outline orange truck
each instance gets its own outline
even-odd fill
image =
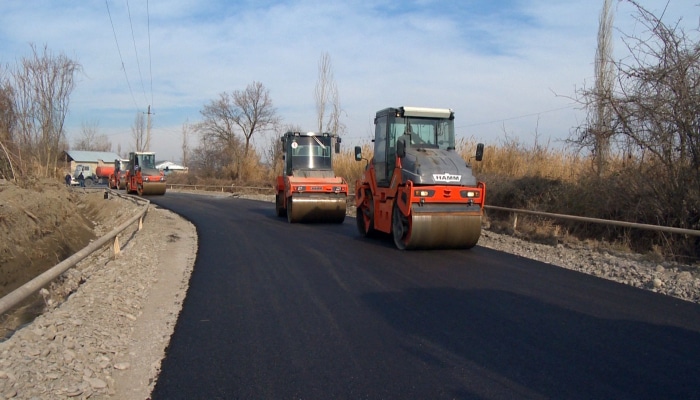
[[[340,153],[340,138],[329,133],[295,132],[287,132],[281,137],[284,161],[284,171],[276,180],[276,214],[280,217],[286,216],[289,223],[304,222],[318,222],[341,223],[345,220],[347,205],[348,185],[344,178],[335,175],[332,165],[333,152]]]
[[[113,166],[103,164],[101,161],[93,171],[93,166],[86,164],[79,164],[77,165],[73,175],[73,180],[77,182],[81,173],[83,174],[84,181],[86,186],[101,185],[105,185],[109,183],[110,175],[113,174],[114,168]]]
[[[375,118],[374,152],[355,188],[356,221],[359,234],[369,236],[376,232],[391,234],[397,249],[468,248],[475,246],[480,236],[486,189],[484,182],[479,182],[473,174],[471,165],[455,151],[454,112],[450,109],[414,107],[385,108],[377,112]],[[479,162],[483,156],[484,144],[478,144],[474,158]],[[360,146],[355,148],[355,159],[359,161],[363,159]]]

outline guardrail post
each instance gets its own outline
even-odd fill
[[[139,219],[138,228],[139,231],[142,230],[143,226],[143,217],[142,215]]]
[[[115,236],[113,244],[113,258],[115,259],[119,256],[120,252],[120,247],[119,243],[118,236]]]

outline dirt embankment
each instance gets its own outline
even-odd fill
[[[117,203],[105,203],[104,191],[69,190],[66,186],[52,180],[45,180],[36,182],[26,189],[5,181],[0,181],[0,298],[52,266],[81,249],[94,239],[102,226],[108,227],[119,216],[120,210],[112,206]]]
[[[0,297],[4,296],[86,246],[97,237],[109,231],[132,215],[135,209],[129,202],[106,199],[104,190],[70,189],[63,184],[52,180],[42,180],[21,186],[0,179]],[[45,300],[37,294],[28,299],[15,311],[0,318],[0,337],[7,337],[19,326],[29,321],[43,310]],[[80,282],[63,285],[70,274],[64,274],[50,286],[63,286],[60,290],[53,290],[54,296],[68,296]]]

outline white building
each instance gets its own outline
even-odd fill
[[[187,172],[188,168],[172,162],[170,161],[158,161],[160,162],[156,162],[156,168],[160,170],[165,172],[166,175],[171,172]]]

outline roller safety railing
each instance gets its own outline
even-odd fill
[[[144,207],[138,213],[105,235],[92,242],[87,246],[48,270],[1,298],[0,299],[0,315],[5,313],[10,310],[31,295],[39,291],[63,273],[111,241],[114,252],[114,257],[116,257],[120,251],[118,237],[121,233],[134,223],[138,222],[138,230],[141,230],[143,223],[143,218],[149,208],[150,201],[146,199],[135,196],[121,194],[115,191],[102,187],[96,188],[73,188],[73,190],[105,190],[105,200],[109,194],[118,196],[139,202],[144,202]]]

